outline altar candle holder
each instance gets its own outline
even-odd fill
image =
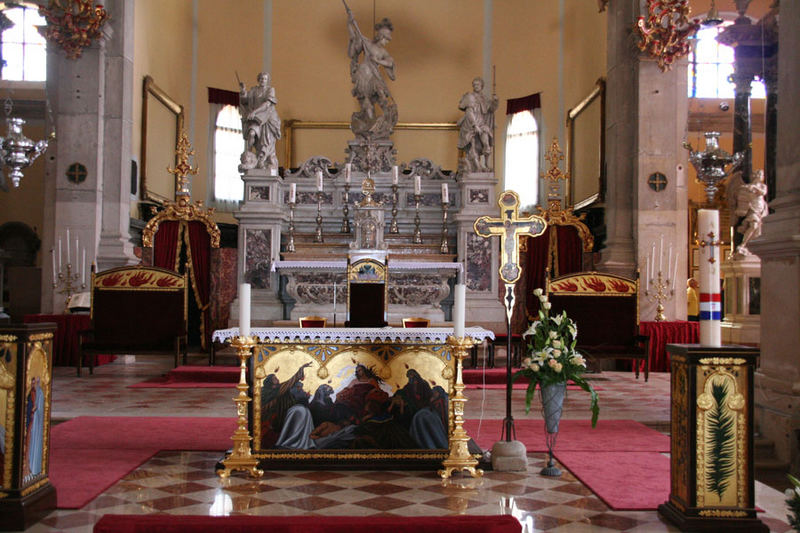
[[[656,302],[656,315],[654,320],[657,322],[666,321],[666,317],[664,314],[664,307],[663,302],[674,296],[674,289],[669,286],[675,287],[670,279],[665,279],[659,269],[654,279],[649,281],[648,286],[645,290],[645,294],[651,301]]]
[[[447,238],[447,222],[449,202],[442,202],[442,230],[440,251],[443,255],[449,253],[449,248]]]
[[[422,236],[420,228],[420,218],[419,209],[421,198],[421,194],[414,193],[415,207],[415,214],[414,221],[415,227],[412,240],[413,244],[422,244],[423,242]]]
[[[449,436],[449,455],[443,462],[443,468],[437,472],[443,480],[447,479],[456,471],[465,470],[474,477],[483,477],[483,469],[477,468],[478,460],[469,453],[468,443],[470,438],[463,427],[464,419],[464,404],[468,401],[463,392],[465,387],[462,373],[463,361],[467,354],[477,342],[472,337],[466,336],[459,337],[449,336],[446,341],[456,362],[456,374],[453,386],[454,393],[450,400],[451,411],[453,415],[453,429]]]
[[[392,187],[392,210],[391,208],[392,220],[391,218],[389,233],[392,234],[398,234],[399,230],[397,221],[398,207],[398,184],[393,182]]]
[[[321,214],[321,207],[323,195],[323,191],[317,191],[317,206],[316,227],[315,236],[313,242],[318,243],[324,242],[322,231],[322,224],[323,220]]]
[[[233,400],[236,404],[237,418],[237,426],[231,438],[234,444],[230,455],[222,461],[223,468],[216,471],[220,478],[228,478],[233,471],[244,471],[257,478],[263,476],[264,471],[258,468],[258,459],[252,455],[251,448],[252,437],[248,429],[248,403],[252,401],[248,394],[249,387],[246,380],[247,362],[251,355],[252,350],[256,345],[256,339],[251,336],[237,336],[231,342],[231,346],[235,348],[240,362],[240,374],[239,381],[236,387],[239,392]]]
[[[345,181],[344,188],[343,216],[343,218],[340,233],[351,233],[351,228],[349,220],[349,197],[350,183]]]
[[[289,231],[288,241],[286,249],[287,252],[296,252],[295,243],[295,229],[294,218],[295,214],[296,202],[289,202],[290,215],[289,222],[288,233]]]
[[[85,289],[86,285],[82,278],[81,272],[76,272],[73,274],[71,263],[67,263],[64,269],[59,268],[58,272],[54,276],[53,289],[58,289],[59,285],[61,288],[56,292],[65,295],[65,300],[64,313],[68,311],[69,305],[72,295],[78,292],[78,289]]]

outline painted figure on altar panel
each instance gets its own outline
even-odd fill
[[[43,470],[45,427],[47,421],[45,415],[45,383],[49,382],[44,352],[39,348],[32,351],[28,362],[27,383],[25,394],[24,412],[23,471],[23,480],[30,480],[41,474]]]
[[[375,24],[375,37],[370,40],[361,33],[350,9],[345,2],[348,19],[347,26],[349,35],[348,52],[350,59],[350,72],[353,85],[352,94],[359,101],[360,110],[351,116],[351,129],[357,136],[368,139],[388,139],[398,119],[397,109],[383,75],[383,71],[390,80],[395,80],[395,62],[385,47],[392,39],[393,25],[387,17]],[[376,113],[376,105],[382,114]]]
[[[492,154],[494,142],[494,113],[498,106],[499,101],[496,95],[489,97],[483,93],[484,83],[483,78],[477,77],[472,82],[473,90],[463,95],[458,105],[459,109],[464,111],[464,116],[458,120],[459,132],[458,148],[464,152],[462,163],[465,170],[472,172],[489,172],[492,168]]]
[[[352,377],[337,390],[329,383],[321,383],[311,396],[304,388],[304,371],[312,363],[305,363],[291,378],[281,383],[274,373],[267,376],[262,384],[261,413],[261,449],[439,449],[448,447],[448,395],[441,386],[432,387],[415,369],[409,369],[407,373],[408,383],[393,394],[389,385],[384,382],[372,367],[356,362]]]
[[[277,99],[275,93],[275,89],[269,85],[270,77],[267,72],[258,73],[257,85],[247,90],[244,83],[240,81],[240,112],[242,119],[242,129],[245,142],[245,150],[241,157],[240,171],[256,168],[278,168],[278,162],[275,150],[277,140],[281,138],[281,121],[276,110]]]

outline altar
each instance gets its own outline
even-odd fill
[[[371,463],[382,468],[437,468],[447,456],[453,425],[451,398],[456,377],[456,362],[446,339],[454,333],[451,328],[252,328],[251,335],[259,339],[249,360],[248,387],[251,402],[248,411],[248,429],[252,438],[252,452],[259,462],[259,468],[295,468],[301,466],[349,467]],[[479,327],[465,328],[465,334],[480,342],[494,337],[492,332]],[[229,341],[240,334],[237,327],[213,332],[214,341]]]

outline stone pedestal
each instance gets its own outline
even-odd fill
[[[753,377],[758,351],[751,348],[731,346],[714,347],[668,344],[667,350],[671,357],[671,471],[669,500],[658,507],[659,514],[677,525],[681,531],[736,532],[756,533],[770,531],[756,516],[753,463]]]
[[[5,416],[0,422],[1,436],[3,440],[3,466],[0,470],[0,531],[25,530],[56,508],[56,492],[49,479],[50,419],[53,339],[55,327],[54,322],[41,324],[1,326],[0,332],[0,405]]]
[[[760,344],[761,274],[761,261],[756,255],[736,256],[723,262],[721,269],[724,281],[724,319],[722,323],[722,343],[727,344],[737,344],[756,345]]]

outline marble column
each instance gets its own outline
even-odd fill
[[[634,181],[636,177],[638,100],[637,83],[639,61],[637,49],[631,42],[631,29],[640,13],[638,2],[615,2],[609,4],[607,18],[607,41],[606,156],[608,181],[604,199],[606,206],[605,213],[607,232],[606,246],[602,251],[599,270],[629,276],[634,272],[636,264],[634,233]]]
[[[744,182],[749,184],[752,171],[752,152],[751,147],[752,139],[750,102],[751,92],[751,84],[754,78],[753,74],[748,72],[736,65],[735,70],[731,77],[735,85],[733,131],[733,153],[744,152],[744,158],[739,168]]]
[[[46,156],[44,203],[53,209],[45,209],[42,250],[57,248],[58,239],[66,239],[66,228],[70,229],[71,245],[78,237],[81,249],[86,248],[86,269],[95,260],[101,269],[136,263],[128,233],[130,201],[130,175],[133,82],[132,71],[133,9],[130,2],[113,0],[104,4],[112,17],[103,27],[104,36],[83,51],[79,60],[68,59],[57,46],[48,46],[46,95],[52,111],[57,136]],[[62,312],[65,298],[52,289],[51,262],[45,260],[42,275],[42,312]],[[87,174],[83,182],[68,181],[67,169],[76,162],[86,168]],[[73,270],[77,268],[79,250],[72,255]]]
[[[638,3],[618,2],[608,5],[608,52],[606,152],[608,182],[605,202],[608,239],[598,270],[633,277],[637,268],[641,271],[640,320],[654,320],[656,304],[645,295],[645,259],[650,254],[654,241],[659,249],[663,238],[662,274],[666,279],[675,269],[675,257],[678,265],[674,294],[664,301],[667,320],[684,320],[686,316],[686,273],[688,240],[687,193],[686,173],[678,171],[678,165],[688,166],[687,153],[682,147],[688,120],[687,73],[686,58],[679,59],[668,72],[661,72],[656,61],[631,45],[630,29],[639,14]],[[652,188],[647,179],[656,172],[666,176],[666,185]],[[670,245],[672,249],[672,261],[668,260]],[[667,292],[673,285],[670,278]]]
[[[777,458],[788,463],[786,471],[797,471],[800,467],[800,365],[797,355],[797,348],[800,344],[800,143],[796,126],[800,121],[800,105],[787,105],[780,108],[777,127],[777,163],[776,198],[770,202],[771,214],[765,219],[762,236],[750,242],[748,247],[762,259],[761,304],[761,327],[765,334],[761,341],[760,367],[756,375],[756,422],[760,433],[774,442]],[[800,95],[800,34],[796,30],[800,22],[800,2],[782,2],[780,8],[779,52],[778,61],[778,93],[785,95]]]

